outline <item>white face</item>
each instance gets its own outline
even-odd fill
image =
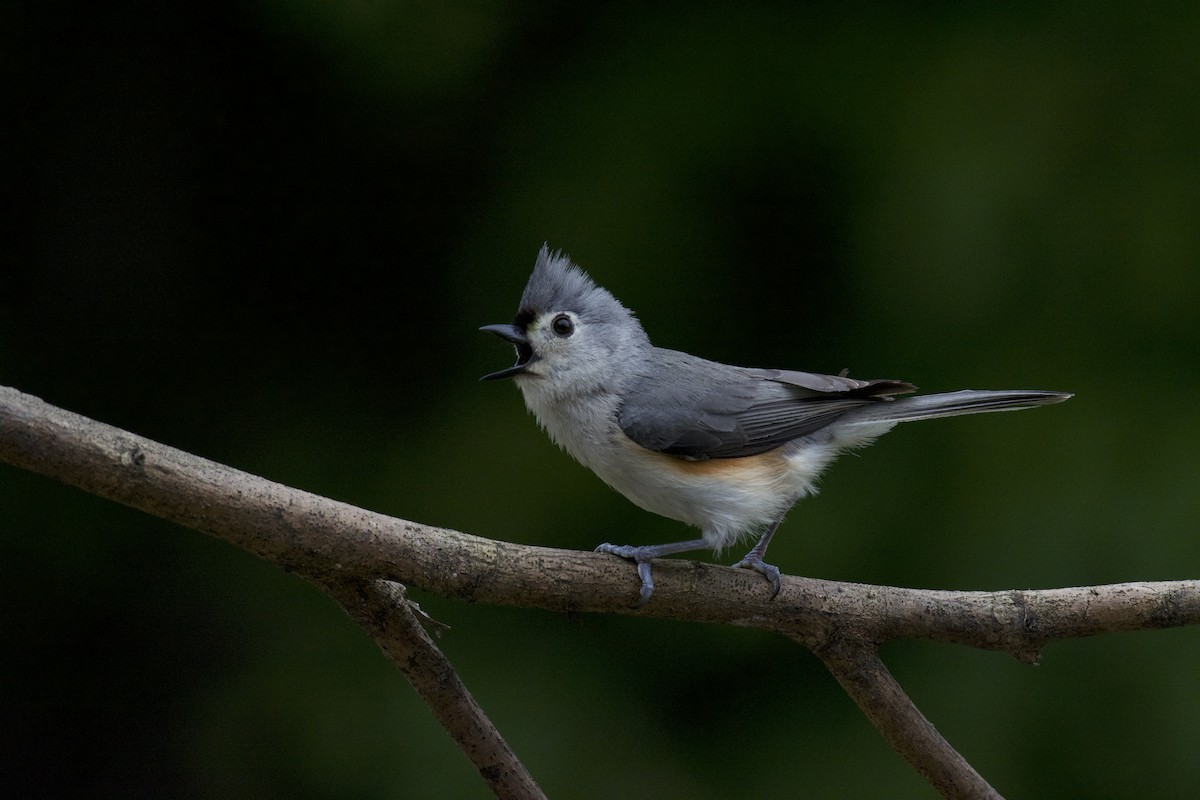
[[[603,465],[600,443],[612,441],[624,364],[630,360],[630,352],[623,352],[618,343],[625,341],[613,324],[587,319],[568,311],[552,311],[537,316],[525,330],[531,357],[523,371],[513,376],[524,397],[527,406],[554,441],[587,466],[598,469]]]
[[[597,347],[595,327],[581,320],[575,313],[568,311],[553,311],[538,315],[526,330],[533,357],[524,374],[516,376],[521,383],[549,381],[553,386],[538,386],[539,391],[567,392],[571,387],[589,383],[595,373],[604,371],[604,360]]]

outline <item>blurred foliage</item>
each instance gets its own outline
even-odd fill
[[[67,408],[256,473],[387,513],[508,540],[585,549],[619,531],[646,544],[683,537],[679,525],[641,513],[547,443],[511,388],[475,382],[511,355],[475,328],[510,318],[538,246],[562,247],[639,314],[657,343],[737,363],[910,379],[929,390],[1030,387],[1076,391],[1070,404],[1029,413],[907,427],[831,470],[822,495],[797,508],[771,550],[785,572],[914,586],[991,589],[1199,577],[1200,367],[1200,14],[1194,4],[873,4],[814,8],[777,4],[303,3],[26,3],[3,11],[5,232],[0,253],[0,380]],[[226,545],[9,468],[0,471],[0,787],[8,797],[486,797],[482,783],[401,678],[348,620],[310,586]],[[451,630],[440,643],[551,797],[932,797],[931,790],[876,734],[809,653],[759,633],[625,618],[580,617],[471,606],[414,593]],[[1111,636],[1050,646],[1036,670],[995,654],[900,642],[884,653],[927,714],[1000,790],[1012,796],[1188,796],[1200,785],[1200,631]]]

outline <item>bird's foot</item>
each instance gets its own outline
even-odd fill
[[[781,573],[778,567],[764,562],[761,556],[753,551],[733,566],[739,568],[749,569],[759,572],[772,584],[773,589],[770,599],[773,600],[781,592]]]
[[[639,608],[645,605],[650,599],[654,591],[654,585],[651,573],[650,560],[658,556],[657,548],[649,546],[615,545],[608,543],[603,543],[595,548],[595,552],[612,554],[635,562],[637,566],[637,571],[642,582],[638,601],[634,607]]]

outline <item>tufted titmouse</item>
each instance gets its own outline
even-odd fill
[[[642,583],[638,606],[648,602],[654,590],[649,560],[672,554],[709,548],[719,552],[751,532],[761,536],[737,566],[755,570],[771,581],[773,599],[781,589],[780,569],[763,561],[768,544],[792,504],[815,491],[817,477],[841,451],[867,445],[900,422],[975,413],[1023,409],[1065,401],[1071,394],[1046,391],[964,391],[894,399],[917,388],[898,380],[861,381],[846,377],[782,370],[736,367],[653,346],[634,314],[563,255],[542,246],[513,323],[481,327],[515,345],[517,360],[512,367],[484,376],[483,380],[514,378],[528,408],[557,444],[639,507],[700,528],[701,539],[647,546],[600,544],[595,550],[634,560]]]

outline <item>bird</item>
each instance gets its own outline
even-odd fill
[[[699,528],[699,538],[655,545],[601,544],[594,549],[635,562],[641,584],[636,606],[644,606],[655,593],[650,561],[664,556],[707,549],[719,555],[741,540],[758,536],[752,548],[734,566],[759,572],[769,582],[772,601],[782,588],[781,570],[763,558],[786,513],[801,499],[816,492],[817,479],[840,453],[866,446],[901,422],[1022,409],[1058,403],[1073,396],[1067,392],[1024,390],[969,390],[910,396],[917,388],[906,380],[866,380],[809,372],[736,366],[653,345],[638,318],[569,258],[542,245],[512,322],[480,327],[514,346],[517,362],[480,380],[512,380],[522,393],[526,406],[554,442],[632,503],[655,514]]]

